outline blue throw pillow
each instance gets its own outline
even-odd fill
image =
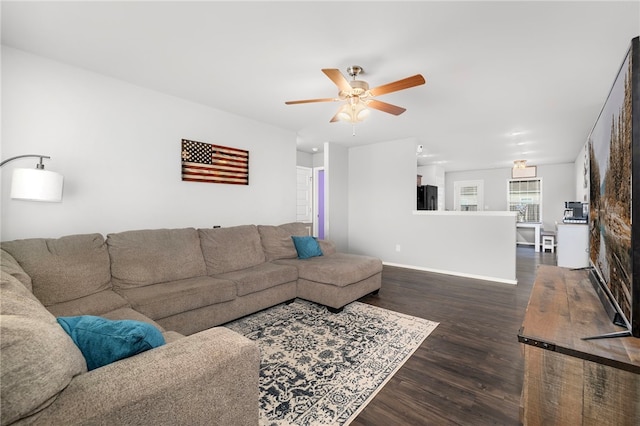
[[[309,258],[323,255],[318,242],[316,238],[311,236],[292,236],[292,237],[299,259],[305,259]]]
[[[164,337],[158,329],[149,323],[131,320],[109,320],[101,317],[85,315],[72,317],[58,317],[57,321],[72,339],[81,351],[86,360],[88,371],[134,355],[155,347],[165,344]]]

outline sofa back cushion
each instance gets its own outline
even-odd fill
[[[291,236],[311,236],[311,231],[310,226],[312,225],[308,223],[296,222],[290,222],[292,223],[287,223],[279,225],[279,228],[283,230]]]
[[[111,270],[114,286],[121,289],[134,288],[159,283],[206,275],[206,268],[201,248],[197,230],[193,228],[176,229],[137,230],[111,234],[107,235],[107,243],[111,260]]]
[[[14,257],[31,279],[33,294],[46,306],[76,299],[111,288],[111,278],[109,256],[103,236],[99,234],[69,235],[56,239],[48,239],[40,238],[10,241],[2,243],[2,248]]]
[[[0,269],[5,272],[17,279],[30,291],[32,292],[32,281],[28,274],[24,270],[15,259],[9,253],[2,249],[0,249]]]
[[[13,276],[5,272],[0,272],[0,350],[0,405],[2,409],[2,424],[9,424],[38,412],[51,404],[60,392],[66,388],[74,376],[88,371],[83,355],[45,307]]]
[[[266,258],[268,261],[282,259],[293,259],[299,257],[291,236],[309,236],[308,224],[298,222],[294,222],[277,226],[259,225],[258,229]]]
[[[262,248],[259,231],[255,225],[244,225],[226,228],[204,229],[199,229],[200,242],[206,265],[208,275],[220,274],[247,268],[263,263],[266,259]]]

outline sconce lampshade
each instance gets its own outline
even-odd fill
[[[11,199],[23,200],[53,202],[61,202],[62,198],[63,184],[63,176],[58,173],[41,169],[28,169],[20,168],[13,171],[12,179],[11,194]]]
[[[516,160],[515,159],[513,168],[516,169],[523,169],[527,167],[526,164],[526,160]]]
[[[369,116],[370,112],[367,108],[364,102],[358,100],[352,103],[348,103],[342,106],[339,111],[337,116],[340,120],[352,123],[362,122]]]

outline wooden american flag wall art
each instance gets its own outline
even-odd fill
[[[181,152],[182,162],[182,180],[186,181],[248,185],[249,181],[249,151],[183,139]]]

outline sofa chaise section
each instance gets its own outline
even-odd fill
[[[297,222],[276,226],[259,225],[258,228],[266,258],[275,264],[292,266],[296,268],[298,273],[297,288],[297,297],[325,305],[335,311],[342,309],[345,305],[371,293],[377,293],[381,287],[382,263],[380,259],[374,257],[336,252],[335,246],[329,241],[318,241],[323,255],[306,259],[299,259],[291,236],[308,236],[307,225]]]
[[[322,304],[337,311],[350,303],[368,294],[377,293],[381,287],[381,279],[382,265],[379,259],[366,256],[341,253],[334,254],[306,259],[287,259],[277,260],[276,263],[294,266],[298,269],[297,295],[301,298]]]

